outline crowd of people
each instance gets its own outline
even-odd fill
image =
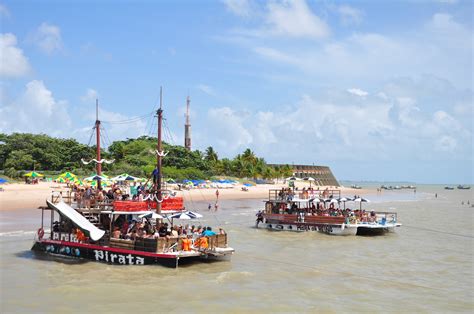
[[[268,212],[268,213],[279,214],[283,214],[303,216],[321,216],[342,217],[346,218],[346,223],[372,223],[377,221],[377,216],[375,211],[358,210],[360,209],[353,210],[349,208],[339,208],[334,205],[335,204],[330,202],[328,206],[326,202],[312,203],[306,207],[299,207],[296,202],[282,203],[274,202],[276,203],[267,203],[272,205]],[[262,220],[261,218],[257,212],[257,220]]]
[[[98,202],[119,200],[124,201],[130,200],[139,201],[145,201],[152,198],[156,195],[142,183],[135,183],[131,186],[126,186],[115,184],[106,189],[105,188],[99,189],[92,186],[82,186],[75,184],[71,187],[74,194],[74,199],[77,203],[78,208],[91,208]]]
[[[278,193],[278,200],[292,201],[296,197],[300,199],[308,199],[318,197],[324,197],[322,198],[332,197],[328,188],[327,188],[323,190],[319,190],[319,187],[315,189],[311,187],[305,188],[307,187],[303,187],[303,189],[299,190],[296,187],[295,189],[289,188],[282,188]]]
[[[219,234],[224,235],[227,233],[220,227],[217,233],[209,226],[181,225],[170,225],[166,222],[153,225],[149,220],[145,219],[138,221],[134,219],[130,222],[125,219],[125,215],[121,215],[114,223],[111,238],[129,240],[167,238],[186,238],[190,239],[194,242],[201,241],[200,238],[213,236]]]

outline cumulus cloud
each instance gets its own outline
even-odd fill
[[[394,80],[378,87],[378,92],[361,97],[359,92],[349,93],[345,90],[333,90],[315,97],[304,95],[296,102],[272,111],[246,110],[237,111],[226,107],[213,108],[208,113],[205,136],[209,139],[218,138],[212,145],[225,156],[231,157],[249,147],[272,162],[287,162],[293,160],[304,162],[314,162],[316,155],[319,160],[340,160],[365,161],[368,155],[373,162],[400,160],[429,160],[445,158],[457,158],[464,160],[471,158],[472,150],[469,145],[461,145],[461,143],[472,143],[473,121],[465,121],[456,116],[453,108],[449,104],[465,97],[464,92],[451,87],[441,96],[435,92],[441,83],[436,84],[425,78],[417,80]],[[433,93],[438,100],[433,108]],[[299,152],[296,158],[293,152]]]
[[[34,44],[43,52],[49,55],[53,54],[58,51],[62,50],[62,44],[61,31],[59,27],[55,25],[46,23],[44,22],[39,26],[35,32],[30,35],[28,41]]]
[[[330,32],[329,26],[320,18],[312,12],[312,11],[304,0],[293,0],[295,1],[275,2],[270,2],[268,5],[268,13],[266,17],[266,22],[270,27],[268,32],[278,35],[293,37],[323,38],[328,36]]]
[[[352,89],[348,89],[347,92],[348,92],[355,95],[362,97],[367,96],[368,94],[368,92],[362,90],[357,88],[350,88]]]
[[[246,129],[244,115],[242,112],[237,112],[228,107],[221,107],[219,108],[213,108],[208,111],[209,127],[209,131],[211,131],[217,139],[217,146],[222,151],[226,150],[234,152],[241,148],[249,145],[254,140],[247,127]]]
[[[54,98],[53,94],[45,85],[42,81],[36,80],[27,83],[23,93],[15,100],[11,103],[1,107],[0,112],[2,119],[0,126],[0,131],[8,133],[17,131],[18,132],[46,133],[58,136],[63,134],[64,131],[69,129],[71,125],[71,119],[67,110],[68,105],[66,101],[59,101]]]
[[[265,25],[248,32],[231,30],[228,36],[236,39],[229,42],[251,52],[265,60],[272,71],[291,68],[299,72],[297,76],[306,81],[324,78],[326,84],[349,84],[355,80],[376,84],[378,80],[388,80],[394,77],[428,74],[444,78],[459,86],[470,88],[472,80],[472,45],[474,35],[469,26],[460,23],[451,15],[444,13],[436,13],[424,21],[420,21],[418,26],[398,33],[384,33],[375,31],[342,33],[335,37],[321,38],[316,44],[297,39],[312,37],[308,34],[310,27],[300,25],[306,20],[295,15],[291,18],[284,15],[299,10],[281,9],[285,14],[279,14],[279,9],[299,5],[309,10],[305,2],[277,3],[268,5],[277,7],[274,14],[266,13]],[[301,21],[287,27],[272,20],[290,21],[294,18]],[[279,38],[274,38],[269,34],[286,34],[286,39],[291,44],[283,44]],[[300,34],[292,28],[305,29]],[[266,34],[265,41],[260,39]],[[250,34],[255,36],[244,36]]]
[[[0,76],[9,77],[21,77],[27,75],[31,70],[31,68],[27,58],[24,55],[22,50],[16,46],[17,44],[17,39],[13,34],[9,33],[0,34],[0,58],[1,62],[0,71]]]
[[[360,10],[355,8],[348,5],[342,5],[337,8],[337,11],[339,14],[343,25],[348,25],[359,24],[362,22],[364,13]]]
[[[235,14],[239,16],[253,16],[257,22],[255,28],[239,29],[233,29],[233,35],[248,37],[265,38],[322,39],[328,37],[331,32],[330,28],[324,20],[314,13],[305,0],[294,0],[290,1],[271,1],[260,7],[252,5],[247,1],[239,2],[230,1],[226,2],[227,8]],[[233,3],[230,6],[228,2]]]

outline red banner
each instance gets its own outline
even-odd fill
[[[158,203],[154,202],[146,201],[114,201],[113,205],[115,211],[125,211],[127,212],[144,211],[156,209]],[[184,202],[182,197],[174,197],[163,200],[161,204],[162,210],[184,210]]]

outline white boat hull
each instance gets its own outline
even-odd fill
[[[279,231],[307,232],[311,232],[310,231],[323,233],[331,235],[356,235],[357,231],[357,227],[345,225],[346,224],[340,225],[316,225],[308,226],[310,225],[285,224],[279,223],[275,224],[267,223],[263,223],[262,226],[270,230]]]
[[[331,225],[308,225],[285,223],[262,223],[260,225],[267,229],[275,231],[309,232],[310,231],[323,233],[331,235],[347,236],[364,235],[377,235],[389,232],[395,232],[395,228],[401,226],[401,224],[397,223],[381,225],[383,224],[353,224]]]

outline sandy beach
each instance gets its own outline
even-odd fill
[[[66,187],[55,183],[41,182],[35,185],[20,183],[14,183],[2,185],[3,191],[0,192],[0,210],[32,209],[45,205],[45,200],[50,197],[52,191],[66,191]],[[268,198],[268,191],[271,189],[279,189],[288,185],[282,183],[278,184],[266,184],[248,187],[248,191],[242,191],[242,185],[237,185],[232,188],[226,189],[219,189],[219,200],[226,200],[249,199],[261,199],[263,200]],[[194,189],[181,191],[185,201],[193,201],[215,202],[216,198],[216,189],[199,189]],[[369,190],[359,190],[343,187],[338,187],[341,191],[341,196],[353,196],[354,194],[361,195],[367,194]],[[309,187],[309,184],[305,182],[297,182],[296,185],[300,190],[304,187]],[[319,187],[320,190],[326,188],[333,189],[334,187],[324,187]]]

